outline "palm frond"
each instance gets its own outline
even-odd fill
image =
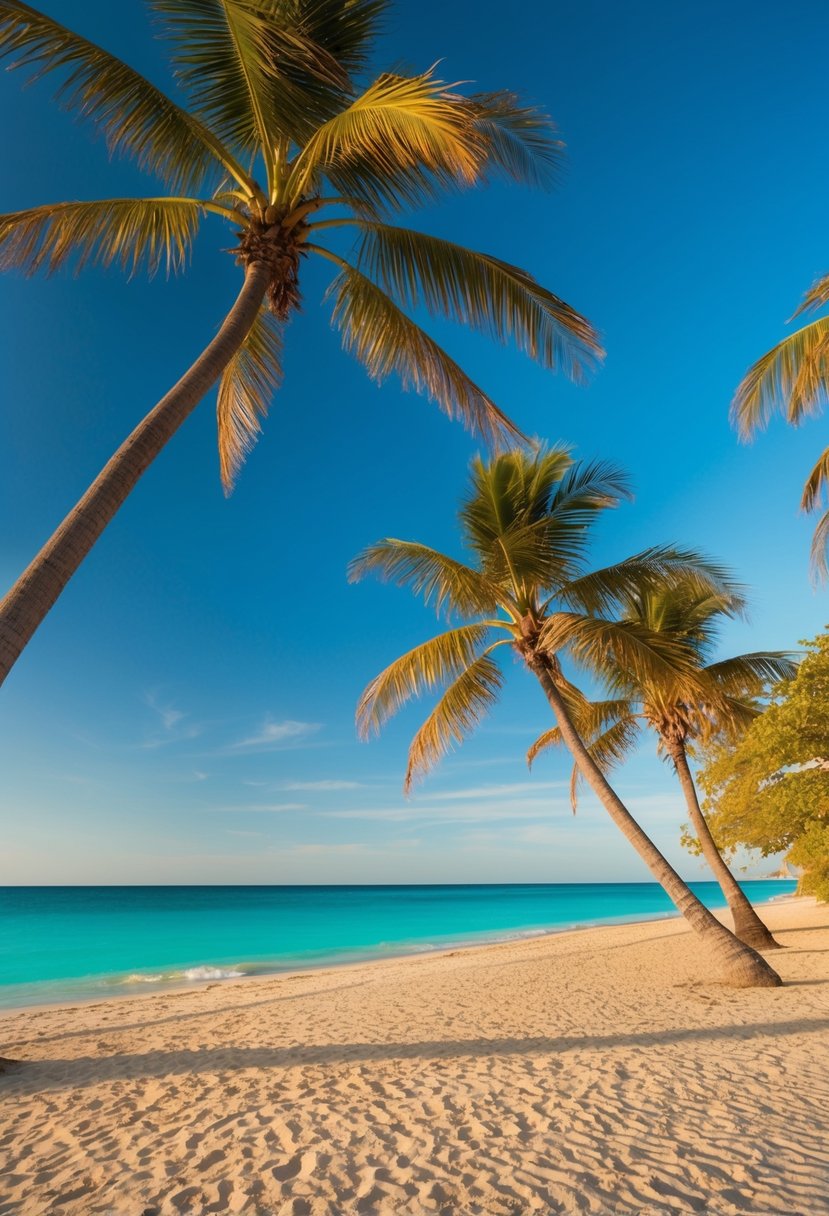
[[[770,685],[795,678],[798,668],[798,659],[795,654],[787,652],[751,652],[709,664],[703,670],[722,693],[732,696],[753,697],[762,695]]]
[[[310,191],[315,181],[331,168],[352,162],[372,164],[390,179],[414,166],[470,185],[478,178],[483,158],[482,138],[475,130],[470,112],[446,86],[428,73],[410,77],[384,73],[349,105],[320,126],[308,140],[296,159],[286,190],[289,200],[297,199]]]
[[[574,724],[590,755],[603,773],[607,774],[626,758],[637,742],[640,730],[640,725],[631,702],[626,699],[598,702],[585,701],[582,711],[572,716]],[[559,727],[544,732],[527,751],[527,763],[530,768],[535,759],[543,750],[564,746]],[[578,767],[574,765],[571,772],[570,789],[571,809],[576,813],[582,777]]]
[[[468,666],[445,691],[414,737],[410,746],[403,790],[408,794],[416,780],[425,776],[454,745],[462,743],[496,702],[503,683],[503,676],[497,664],[485,653]]]
[[[410,699],[454,679],[478,658],[487,636],[488,625],[474,623],[447,631],[414,648],[396,660],[370,682],[361,696],[356,713],[358,733],[362,739],[374,733]]]
[[[564,145],[556,136],[556,128],[550,117],[533,107],[523,104],[516,95],[507,91],[473,94],[466,99],[473,113],[476,127],[484,137],[487,154],[487,165],[497,168],[514,181],[535,186],[546,187],[553,182],[562,160]]]
[[[150,0],[166,35],[174,45],[173,62],[177,75],[198,114],[222,139],[241,152],[261,152],[265,159],[271,186],[277,145],[285,138],[302,139],[311,133],[319,106],[324,112],[336,110],[348,86],[347,75],[330,52],[313,41],[296,18],[292,6],[265,0]]]
[[[287,10],[289,19],[302,29],[311,41],[325,52],[351,76],[367,67],[375,41],[382,29],[382,20],[390,5],[390,0],[330,0],[295,0],[290,6],[278,5],[279,10]]]
[[[495,447],[524,438],[516,427],[445,351],[418,326],[373,282],[354,268],[336,258],[342,268],[327,292],[334,300],[332,321],[342,334],[344,348],[361,362],[372,379],[380,385],[393,371],[398,375],[404,389],[412,388],[435,402],[451,418],[460,418],[466,427],[490,445]]]
[[[609,678],[610,685],[625,686],[625,672],[641,685],[660,687],[666,700],[678,700],[699,695],[699,682],[688,648],[671,636],[647,628],[635,621],[611,621],[573,612],[555,612],[547,619],[540,632],[540,644],[552,653],[568,651],[575,660],[592,672],[608,680],[608,671],[616,673]]]
[[[793,314],[793,318],[822,307],[829,303],[829,275],[825,275],[816,280],[805,294],[800,304]]]
[[[481,573],[423,544],[388,538],[369,547],[350,563],[348,570],[349,582],[358,581],[370,573],[378,574],[382,579],[400,586],[409,586],[415,594],[422,596],[426,604],[433,603],[438,614],[456,612],[462,615],[487,614],[498,609],[498,592]]]
[[[714,596],[718,605],[727,605],[729,613],[736,612],[741,601],[742,588],[734,581],[727,568],[692,550],[668,546],[654,546],[620,562],[591,572],[568,583],[560,589],[562,603],[583,612],[600,615],[622,608],[638,607],[652,598],[669,598],[678,587],[681,591],[684,603],[689,596],[710,598]],[[645,623],[655,627],[653,621],[637,613]]]
[[[484,560],[491,558],[493,546],[504,535],[547,518],[551,496],[573,462],[566,445],[536,448],[530,458],[520,449],[500,453],[493,459],[485,461],[479,457],[472,461],[469,490],[462,501],[460,516],[464,537],[468,545]]]
[[[50,204],[0,216],[0,269],[21,269],[30,274],[42,268],[52,273],[71,259],[77,271],[88,263],[106,266],[116,263],[130,276],[143,266],[151,276],[164,264],[168,273],[180,271],[186,263],[205,205],[197,200],[163,197],[143,199],[118,199]]]
[[[829,509],[819,519],[813,534],[810,554],[813,576],[816,583],[824,582],[829,576]]]
[[[496,258],[420,232],[374,222],[357,222],[362,234],[357,264],[405,307],[425,306],[430,313],[444,316],[477,329],[504,343],[509,341],[547,368],[559,367],[572,378],[580,381],[604,354],[597,335],[588,321],[570,306],[536,282],[527,272]]]
[[[801,509],[806,512],[811,512],[816,510],[820,507],[824,494],[829,486],[829,447],[821,453],[805,484],[801,501]]]
[[[10,67],[33,69],[35,80],[52,72],[66,73],[57,95],[62,104],[89,121],[102,133],[110,154],[126,154],[135,159],[139,167],[157,174],[175,193],[199,191],[208,178],[217,182],[225,171],[240,181],[245,178],[241,168],[212,132],[127,64],[20,0],[0,0],[0,58],[15,57]]]
[[[798,425],[807,417],[819,413],[826,399],[829,382],[829,317],[822,317],[803,327],[775,346],[753,365],[738,387],[731,408],[731,418],[741,436],[746,439],[754,430],[764,428],[775,411],[779,410],[789,424]]]
[[[226,495],[231,492],[238,472],[261,431],[261,420],[265,417],[271,400],[282,379],[282,323],[266,308],[262,308],[258,314],[244,342],[228,364],[220,379],[217,400],[218,443],[221,479]]]

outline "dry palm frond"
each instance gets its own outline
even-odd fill
[[[52,204],[0,216],[0,269],[20,268],[31,274],[42,268],[52,273],[71,259],[77,271],[88,264],[107,266],[115,263],[128,274],[133,274],[143,265],[151,276],[164,265],[168,273],[180,271],[185,265],[205,206],[197,200],[161,197],[142,199],[116,199]]]
[[[409,793],[416,780],[426,775],[454,745],[462,743],[496,702],[503,683],[502,673],[487,651],[470,664],[448,687],[414,737],[410,747],[403,791]]]
[[[416,647],[393,662],[368,685],[361,697],[357,710],[358,733],[363,738],[379,731],[385,721],[412,697],[449,682],[476,660],[487,636],[488,625],[475,623],[448,631]]]
[[[261,431],[261,420],[265,417],[272,397],[279,385],[282,375],[282,324],[268,309],[261,309],[244,342],[234,355],[220,379],[217,400],[218,441],[221,479],[226,494],[230,493],[239,470]]]
[[[385,580],[400,586],[407,585],[428,604],[432,601],[439,616],[443,610],[465,615],[490,613],[498,610],[498,592],[481,573],[425,545],[388,538],[369,547],[350,563],[348,571],[349,581],[358,581],[370,573],[375,573]]]
[[[754,364],[738,387],[731,408],[731,417],[741,436],[745,439],[756,429],[765,427],[775,411],[780,410],[791,425],[798,425],[807,417],[818,413],[825,401],[829,387],[829,317],[823,317],[805,326],[779,343]]]
[[[424,233],[379,223],[359,222],[362,235],[358,262],[387,292],[407,307],[425,306],[431,313],[445,316],[478,329],[502,342],[512,341],[543,367],[561,367],[572,379],[581,380],[603,355],[597,334],[587,320],[558,297],[539,285],[529,273],[491,256]]]
[[[0,57],[14,56],[12,67],[32,68],[36,78],[57,70],[66,73],[58,94],[60,102],[94,124],[104,135],[109,152],[130,154],[141,168],[157,174],[174,192],[197,191],[211,174],[217,180],[224,170],[240,181],[245,179],[241,168],[208,129],[127,64],[20,0],[0,0]]]
[[[460,418],[466,427],[494,448],[523,438],[520,432],[485,393],[470,379],[462,369],[373,282],[354,268],[340,262],[343,268],[327,291],[334,299],[332,320],[343,336],[343,346],[362,363],[371,378],[380,384],[393,372],[398,375],[404,389],[412,388],[435,402],[451,418]]]

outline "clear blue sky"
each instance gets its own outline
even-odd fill
[[[285,385],[230,501],[218,485],[213,398],[206,400],[151,469],[64,594],[0,693],[1,882],[119,882],[540,881],[647,878],[633,852],[588,800],[574,820],[566,803],[567,763],[546,758],[528,778],[522,752],[547,721],[542,694],[515,663],[500,710],[408,803],[400,792],[407,742],[428,707],[417,704],[371,745],[356,742],[352,710],[363,685],[389,660],[430,634],[435,618],[402,590],[345,583],[345,564],[364,544],[387,534],[455,548],[454,511],[476,443],[419,397],[373,386],[340,348],[320,301],[324,279],[306,276],[304,311],[289,326]],[[522,265],[588,315],[606,335],[607,364],[584,389],[449,325],[437,330],[451,351],[525,430],[622,463],[636,480],[637,501],[606,520],[597,562],[658,542],[690,542],[722,557],[755,589],[752,622],[729,629],[728,649],[787,648],[825,625],[828,596],[811,591],[806,570],[810,525],[796,513],[800,487],[826,435],[820,422],[795,433],[778,423],[751,447],[739,447],[726,419],[730,395],[747,365],[777,339],[802,292],[828,266],[825,66],[829,13],[821,0],[695,0],[691,3],[532,0],[515,19],[489,0],[400,2],[393,12],[376,63],[425,68],[441,58],[444,78],[518,90],[554,115],[569,149],[567,173],[551,195],[492,187],[424,214],[417,223]],[[228,233],[210,223],[185,278],[124,282],[116,272],[0,281],[4,357],[0,455],[0,588],[10,584],[120,441],[208,341],[235,293],[238,271],[225,253]],[[22,76],[4,73],[0,86],[5,144],[0,206],[4,212],[47,201],[155,192],[157,185],[123,161],[109,163],[103,145],[53,105],[48,83],[21,90]],[[165,61],[140,0],[44,0],[44,7],[164,83]],[[704,874],[677,846],[681,807],[669,772],[647,748],[619,777],[619,788],[657,840],[690,877]]]

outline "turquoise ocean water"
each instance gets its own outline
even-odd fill
[[[466,943],[503,940],[569,927],[642,920],[673,914],[673,906],[657,883],[605,884],[275,887],[261,886],[103,887],[0,887],[0,1008],[139,992],[241,976],[398,955]],[[759,880],[742,884],[754,903],[794,893],[795,881]],[[691,884],[698,896],[711,907],[725,906],[719,887],[711,881]]]

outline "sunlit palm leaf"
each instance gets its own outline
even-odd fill
[[[648,592],[664,593],[680,583],[685,591],[707,595],[712,592],[719,594],[725,588],[736,587],[726,568],[691,550],[678,549],[672,546],[654,546],[618,563],[583,575],[562,587],[560,594],[563,603],[582,612],[600,615],[619,610],[633,603],[639,603]]]
[[[381,729],[382,725],[410,699],[436,687],[449,683],[478,658],[487,636],[489,626],[475,623],[450,630],[416,647],[393,662],[370,683],[363,693],[357,708],[357,726],[360,737],[365,738]]]
[[[816,582],[825,581],[829,575],[829,509],[821,517],[816,525],[811,544],[811,562]]]
[[[587,320],[558,297],[539,285],[527,272],[491,256],[424,233],[378,223],[360,222],[362,234],[358,265],[406,307],[425,306],[430,313],[446,316],[504,342],[512,341],[542,366],[563,368],[573,379],[581,379],[603,354],[597,334]]]
[[[803,299],[793,315],[795,317],[824,306],[829,302],[829,275],[820,277],[805,294]]]
[[[566,446],[537,449],[529,462],[521,450],[502,453],[488,462],[476,457],[471,466],[470,488],[461,505],[460,516],[465,541],[483,561],[491,558],[493,547],[505,533],[547,518],[551,496],[573,462]]]
[[[334,301],[332,320],[342,334],[344,347],[362,363],[371,378],[380,384],[392,373],[398,374],[404,389],[412,388],[435,402],[450,418],[460,418],[467,428],[493,447],[524,437],[493,402],[434,341],[403,312],[380,288],[354,268],[341,263],[343,268],[328,290]]]
[[[503,677],[498,665],[485,653],[463,671],[446,690],[414,737],[410,747],[404,789],[408,794],[416,780],[426,775],[454,745],[462,743],[496,702],[503,683]]]
[[[310,191],[314,182],[331,167],[346,163],[368,161],[390,179],[399,171],[418,166],[472,185],[478,176],[484,155],[482,138],[475,130],[470,112],[455,95],[429,73],[411,77],[383,74],[348,106],[319,127],[299,154],[286,189],[289,200],[297,199]]]
[[[118,199],[52,204],[0,216],[0,269],[21,269],[30,274],[44,267],[51,273],[70,260],[78,270],[88,263],[106,266],[117,263],[123,271],[132,274],[143,266],[151,276],[163,265],[169,273],[183,269],[205,207],[199,201],[176,198],[150,199]]]
[[[210,131],[137,72],[112,55],[19,0],[0,0],[0,57],[14,56],[12,67],[32,68],[37,78],[54,70],[66,73],[58,95],[64,105],[91,122],[103,133],[109,152],[132,155],[140,167],[158,175],[175,192],[197,191],[208,177],[217,182],[224,170],[242,176],[242,170]]]
[[[536,109],[522,104],[514,94],[504,91],[474,94],[466,100],[473,112],[476,126],[485,139],[488,165],[496,167],[517,182],[544,187],[551,183],[561,163],[564,145],[556,136],[556,129],[549,117]]]
[[[316,124],[312,120],[319,105],[324,113],[333,110],[347,85],[347,76],[331,54],[318,45],[303,31],[301,21],[294,21],[293,7],[264,0],[150,0],[175,48],[173,60],[179,78],[199,115],[228,143],[242,151],[262,150],[270,171],[276,147],[282,138],[307,136]]]
[[[357,581],[369,573],[375,573],[385,580],[400,586],[409,586],[415,594],[422,596],[426,604],[433,603],[439,615],[443,610],[467,615],[492,613],[498,609],[498,592],[481,573],[425,545],[388,538],[369,547],[350,563],[348,573],[350,581]]]
[[[710,678],[722,693],[732,696],[761,696],[770,685],[794,678],[799,667],[796,655],[785,652],[754,652],[737,656],[707,665],[703,673]]]
[[[782,341],[755,363],[738,387],[731,408],[732,419],[742,437],[748,437],[755,429],[764,427],[774,412],[779,410],[790,424],[797,425],[807,417],[818,413],[826,400],[829,383],[829,317],[823,317],[800,329]]]
[[[815,511],[820,505],[824,494],[829,486],[829,447],[822,453],[812,470],[805,484],[801,501],[801,509],[807,512]]]
[[[605,775],[625,760],[636,744],[641,728],[632,703],[626,699],[600,702],[585,701],[582,711],[571,715],[577,730],[592,758]],[[555,727],[543,733],[527,750],[527,763],[530,768],[540,752],[564,745],[559,729]],[[583,779],[575,765],[571,772],[569,793],[572,811],[576,814],[579,792]]]
[[[547,621],[540,632],[540,643],[551,652],[568,651],[575,660],[594,673],[613,682],[612,671],[629,672],[641,683],[662,686],[665,698],[693,696],[699,692],[699,685],[687,647],[670,636],[648,629],[637,622],[604,620],[572,612],[554,612]]]
[[[221,478],[226,494],[230,493],[241,465],[261,433],[261,423],[282,377],[282,324],[268,309],[261,309],[243,344],[231,360],[220,379],[217,400],[218,441]]]

